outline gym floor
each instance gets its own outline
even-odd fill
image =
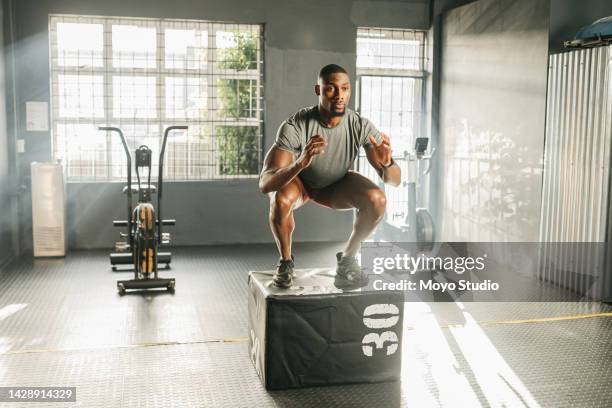
[[[249,359],[247,347],[247,271],[272,269],[276,255],[272,244],[179,249],[174,251],[172,269],[161,274],[177,278],[176,292],[134,293],[119,297],[114,282],[127,276],[128,272],[111,272],[106,251],[73,251],[64,259],[19,259],[0,270],[0,383],[4,386],[77,386],[77,407],[181,406],[188,407],[447,407],[503,406],[508,407],[612,407],[612,306],[595,303],[406,303],[401,383],[334,386],[270,392],[264,390]],[[297,267],[333,266],[338,244],[296,244]],[[32,403],[37,408],[45,403]]]

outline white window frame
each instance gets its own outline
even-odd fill
[[[63,152],[58,152],[58,135],[57,126],[63,124],[90,124],[96,127],[103,125],[119,126],[126,125],[157,125],[159,136],[169,125],[207,126],[210,138],[207,142],[190,135],[183,138],[184,146],[177,150],[184,150],[184,157],[168,158],[171,143],[182,143],[168,141],[164,169],[166,179],[176,181],[194,181],[245,178],[256,178],[259,174],[237,175],[220,175],[219,158],[215,140],[216,126],[250,126],[258,128],[258,170],[261,166],[264,129],[263,114],[263,24],[241,24],[194,20],[111,17],[49,14],[51,116],[53,158],[61,158]],[[61,23],[103,24],[103,67],[93,67],[59,66],[58,61],[57,24]],[[104,85],[104,118],[78,117],[63,118],[59,116],[59,75],[102,75]],[[113,68],[112,33],[112,24],[134,25],[144,27],[154,27],[156,31],[156,68]],[[154,76],[156,80],[156,118],[118,118],[113,116],[113,76]],[[206,119],[166,118],[165,77],[192,78],[206,76]],[[206,48],[207,58],[206,68],[165,68],[165,46],[164,29],[190,29],[206,31],[208,39]],[[217,62],[216,31],[236,31],[249,31],[257,35],[257,59],[255,68],[242,71],[221,68]],[[217,79],[248,79],[253,81],[256,93],[255,116],[246,118],[226,118],[218,113],[220,106],[217,100]],[[125,162],[117,163],[111,161],[112,150],[110,138],[117,135],[108,135],[105,152],[94,152],[106,156],[105,166],[96,174],[99,163],[91,163],[92,176],[71,176],[70,163],[64,162],[68,182],[94,182],[125,181],[125,170],[113,171],[113,167],[125,166]],[[210,157],[210,162],[205,165],[213,167],[208,176],[202,176],[202,169],[197,169],[191,165],[197,153]],[[180,166],[187,166],[173,170],[172,161],[182,161]],[[129,139],[131,151],[135,148],[134,141]],[[176,177],[172,172],[185,175]],[[197,148],[206,149],[198,152]]]
[[[362,82],[364,77],[411,78],[415,79],[415,85],[414,108],[419,107],[419,113],[413,118],[418,122],[413,127],[415,138],[427,134],[426,105],[426,98],[427,64],[426,57],[427,35],[425,31],[417,30],[393,29],[374,27],[357,27],[357,39],[361,33],[380,32],[395,38],[401,38],[408,34],[414,35],[420,42],[418,58],[420,69],[406,68],[361,67],[357,66],[356,71],[357,75],[356,84],[356,110],[361,113]],[[403,223],[407,199],[407,190],[402,186],[395,188],[387,189],[383,182],[368,162],[364,151],[361,149],[357,162],[357,169],[381,187],[387,193],[388,210],[386,216],[386,221],[392,224],[399,225]],[[393,149],[393,158],[402,169],[403,175],[409,170],[405,162],[404,151],[397,149]],[[384,126],[375,123],[379,130],[384,131]]]

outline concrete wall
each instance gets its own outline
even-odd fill
[[[0,7],[0,265],[9,260],[14,254],[13,242],[14,234],[14,216],[11,194],[12,184],[11,180],[12,174],[13,158],[10,153],[12,146],[8,134],[5,102],[6,93],[4,46],[4,30],[3,17],[5,13],[4,7]]]
[[[612,1],[608,0],[549,0],[550,5],[549,22],[549,53],[555,53],[564,51],[563,42],[572,39],[579,29],[601,18],[612,15]],[[468,3],[474,2],[474,0],[433,0],[432,5],[432,23],[436,23],[436,18],[445,12]],[[515,0],[506,0],[506,4],[513,2]]]
[[[439,197],[439,223],[442,239],[448,241],[537,241],[540,214],[547,71],[549,2],[545,0],[483,0],[448,11],[442,18],[439,144],[439,170],[437,182]]]
[[[27,152],[20,163],[21,177],[27,181],[29,161],[51,159],[51,138],[49,133],[29,133],[24,130],[25,102],[30,100],[49,101],[48,36],[48,13],[57,13],[143,17],[184,18],[265,24],[265,95],[266,99],[265,122],[265,146],[269,148],[279,123],[298,108],[316,103],[312,88],[318,68],[333,61],[355,72],[355,31],[357,26],[373,26],[427,29],[429,20],[429,0],[382,1],[374,0],[313,1],[281,0],[187,0],[165,1],[137,0],[14,0],[17,29],[16,72],[18,121],[17,134],[26,141]],[[165,215],[178,219],[178,225],[173,230],[176,244],[185,245],[248,242],[271,242],[272,238],[267,225],[267,199],[258,192],[256,179],[194,183],[171,183],[166,187]],[[115,240],[117,232],[110,226],[112,218],[124,218],[123,199],[116,184],[69,184],[68,192],[69,243],[78,248],[107,247]],[[340,240],[347,238],[352,220],[350,213],[341,214],[311,205],[298,212],[295,241]],[[31,222],[29,214],[30,197],[26,194],[22,198],[21,224],[24,231],[24,248],[31,248]]]
[[[450,10],[461,6],[476,1],[474,0],[434,0],[432,4],[432,20],[434,20],[439,16]]]
[[[475,0],[433,0],[430,6],[430,28],[428,33],[431,61],[431,74],[428,86],[430,89],[430,99],[429,101],[431,114],[430,139],[430,148],[440,150],[440,106],[442,59],[441,61],[442,47],[441,37],[442,17],[445,12],[452,9],[474,1]],[[440,239],[439,229],[440,211],[440,199],[441,189],[435,184],[439,178],[440,174],[440,169],[439,160],[435,159],[432,163],[429,179],[429,188],[427,193],[427,197],[429,201],[429,210],[436,223],[437,236],[436,239]]]

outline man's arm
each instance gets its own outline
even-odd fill
[[[401,182],[401,169],[392,159],[392,153],[388,136],[381,133],[383,139],[381,143],[377,143],[373,136],[369,137],[372,144],[369,148],[366,148],[366,156],[369,162],[376,171],[383,181],[383,182],[397,187]]]
[[[277,191],[281,189],[297,176],[302,170],[310,165],[314,157],[319,154],[324,153],[324,149],[327,144],[322,136],[314,135],[308,142],[298,158],[294,161],[292,153],[274,146],[270,149],[265,158],[264,162],[264,166],[259,179],[259,188],[262,193],[266,194],[270,192]]]
[[[301,172],[302,168],[297,161],[293,161],[293,153],[273,146],[266,155],[264,162],[264,166],[259,179],[259,188],[262,193],[266,194],[274,191],[278,191],[288,183]]]

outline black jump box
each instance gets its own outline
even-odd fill
[[[403,308],[403,293],[398,291],[341,291],[334,286],[333,270],[325,269],[296,270],[296,277],[290,289],[279,289],[272,285],[272,271],[250,273],[248,285],[249,337],[249,352],[257,372],[268,390],[331,384],[368,383],[394,381],[400,379]]]

